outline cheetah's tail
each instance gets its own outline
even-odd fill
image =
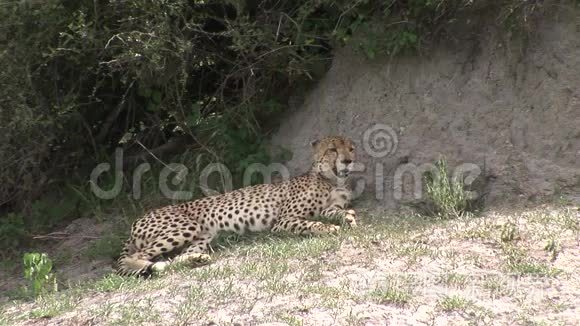
[[[116,269],[117,274],[124,276],[151,276],[151,267],[153,266],[153,262],[149,261],[150,260],[139,259],[137,249],[132,238],[130,238],[125,242],[119,258],[118,257]]]

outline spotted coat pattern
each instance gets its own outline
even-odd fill
[[[277,184],[264,184],[244,188],[223,194],[165,207],[151,211],[133,224],[130,237],[126,242],[118,262],[118,272],[122,274],[147,275],[154,271],[162,271],[171,263],[167,261],[157,261],[161,255],[179,252],[172,262],[206,263],[210,261],[209,252],[211,240],[221,231],[232,231],[240,234],[249,231],[291,232],[298,234],[316,234],[335,233],[341,228],[336,225],[307,219],[316,216],[340,216],[347,225],[356,226],[355,211],[346,209],[351,199],[351,193],[344,185],[355,159],[354,147],[351,140],[341,137],[328,137],[320,141],[313,142],[314,152],[314,160],[312,168],[308,173]]]

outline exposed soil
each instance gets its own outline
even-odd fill
[[[580,201],[580,61],[580,14],[577,9],[563,8],[553,12],[541,21],[526,41],[520,36],[510,37],[493,22],[475,19],[466,26],[457,26],[454,37],[424,56],[369,61],[349,48],[339,50],[328,74],[288,115],[274,139],[274,144],[291,149],[295,155],[288,165],[293,172],[306,170],[311,154],[308,145],[312,140],[331,134],[347,135],[358,142],[359,158],[365,169],[361,176],[367,183],[366,191],[377,199],[376,205],[394,209],[411,198],[412,189],[403,190],[404,198],[397,198],[395,194],[398,185],[394,177],[403,163],[431,163],[444,156],[453,168],[465,163],[477,165],[481,171],[479,194],[485,194],[488,205],[517,200],[538,200],[560,196],[576,202]],[[377,124],[383,124],[392,128],[393,134],[382,134],[383,139],[375,132],[368,138],[377,140],[376,146],[365,147],[365,134]],[[385,189],[376,191],[376,184],[382,185]]]

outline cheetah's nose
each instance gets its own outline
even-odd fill
[[[341,161],[341,163],[347,165],[353,162],[352,161],[352,160],[349,159],[345,159]]]

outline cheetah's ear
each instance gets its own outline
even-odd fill
[[[310,144],[313,148],[314,147],[318,145],[320,141],[318,140],[313,140],[315,141],[311,141]]]

